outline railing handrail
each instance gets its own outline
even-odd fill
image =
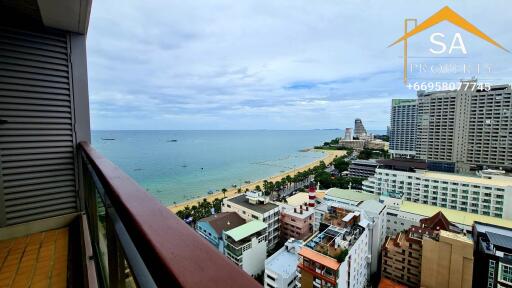
[[[160,287],[262,287],[254,279],[221,254],[209,243],[169,210],[162,205],[125,173],[110,161],[95,150],[89,143],[80,142],[81,148],[105,188],[109,198],[156,284]]]

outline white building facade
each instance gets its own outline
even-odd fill
[[[397,192],[403,194],[403,199],[409,201],[483,215],[507,219],[512,219],[512,209],[506,207],[512,207],[512,177],[497,175],[466,176],[455,174],[419,170],[415,172],[410,172],[382,169],[377,169],[375,175],[369,178],[363,182],[363,190],[367,192],[379,195],[384,195]]]

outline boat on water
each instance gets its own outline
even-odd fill
[[[117,139],[113,138],[101,138],[101,140],[108,141],[113,141]]]
[[[251,181],[250,180],[246,180],[246,181],[243,182],[247,184],[251,183]]]
[[[175,139],[170,139],[172,140],[167,140],[167,142],[176,142],[179,140]]]
[[[232,184],[232,187],[235,188],[238,186],[236,184]]]
[[[210,194],[210,195],[214,193],[211,189],[210,191],[209,189],[208,194]]]

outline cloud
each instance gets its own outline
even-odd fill
[[[403,34],[402,27],[403,19],[409,17],[426,18],[445,5],[446,1],[420,1],[413,6],[407,1],[316,1],[211,1],[127,1],[111,0],[94,2],[88,38],[88,57],[92,128],[97,129],[289,129],[342,128],[352,126],[354,117],[361,118],[370,129],[385,129],[388,122],[390,99],[402,97],[413,98],[416,92],[404,88],[401,82],[401,48],[386,48],[390,42]],[[506,1],[493,1],[493,5],[486,3],[465,3],[450,1],[450,6],[506,47],[512,47],[510,33],[503,24],[508,6]],[[511,70],[504,68],[500,78],[509,82]],[[497,17],[483,17],[479,10]],[[499,53],[492,57],[504,57]]]

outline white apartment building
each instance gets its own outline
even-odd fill
[[[266,233],[267,225],[260,221],[254,220],[230,230],[223,232],[224,246],[224,254],[244,271],[253,277],[264,271],[264,268],[267,250],[267,237]]]
[[[370,272],[372,274],[378,271],[378,260],[372,261],[374,259],[379,259],[379,255],[386,236],[386,222],[388,211],[386,205],[380,203],[377,195],[357,190],[330,188],[324,197],[324,202],[316,207],[315,212],[315,221],[314,226],[316,230],[320,229],[321,223],[325,223],[325,215],[334,212],[337,208],[341,208],[347,211],[356,211],[360,213],[365,220],[369,222],[367,228],[369,237],[368,248],[368,260],[371,261]]]
[[[221,210],[224,212],[235,212],[247,221],[258,220],[267,224],[267,231],[268,249],[272,249],[279,240],[280,224],[279,218],[280,212],[279,206],[273,203],[269,202],[269,198],[263,195],[263,192],[259,191],[251,191],[228,199],[224,199]]]
[[[297,276],[296,269],[297,271],[298,258],[298,254],[304,243],[303,241],[294,239],[289,239],[282,248],[275,253],[266,260],[265,262],[264,288],[290,288],[295,287]]]
[[[363,190],[378,195],[385,195],[389,193],[398,193],[403,194],[403,200],[408,201],[483,215],[507,219],[512,219],[512,177],[488,174],[483,171],[478,175],[468,176],[456,174],[418,170],[414,172],[410,172],[382,169],[377,169],[375,175],[369,178],[363,182]]]

